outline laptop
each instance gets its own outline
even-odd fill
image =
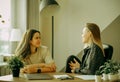
[[[25,77],[29,80],[50,80],[54,78],[50,75],[45,73],[36,73],[34,74],[25,74]]]

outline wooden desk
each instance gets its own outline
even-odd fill
[[[7,75],[5,76],[1,76],[0,78],[0,82],[96,82],[93,80],[84,80],[77,78],[76,78],[73,80],[65,80],[55,79],[55,78],[51,80],[29,80],[24,77],[24,75],[20,75],[20,77],[12,77],[12,75]],[[66,74],[64,73],[50,73],[50,75],[62,74]],[[69,74],[73,76],[76,74]]]
[[[20,77],[14,77],[11,75],[7,75],[5,76],[1,76],[0,78],[0,82],[95,82],[95,80],[83,80],[79,78],[74,78],[74,80],[65,80],[55,79],[55,78],[51,80],[29,80],[24,77],[24,75],[20,75]],[[64,74],[66,73],[48,73],[53,76],[53,75]],[[70,74],[71,76],[75,76],[77,74]],[[109,81],[101,81],[104,82],[111,82]],[[115,82],[120,82],[120,80],[118,81]]]

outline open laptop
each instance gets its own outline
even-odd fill
[[[25,74],[25,77],[30,80],[50,80],[54,78],[50,75],[45,73],[36,73],[34,74]]]

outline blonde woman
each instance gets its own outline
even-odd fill
[[[64,72],[72,73],[70,72],[85,74],[90,74],[94,75],[96,70],[100,68],[99,67],[103,64],[105,60],[104,55],[105,57],[104,52],[101,40],[100,31],[99,26],[94,23],[87,23],[85,27],[83,29],[82,37],[82,41],[85,45],[85,47],[83,51],[84,52],[83,55],[82,60],[78,60],[80,59],[76,57],[77,56],[71,55],[67,60],[66,71]]]
[[[22,60],[23,61],[25,62],[25,66],[22,70],[21,68],[21,72],[26,73],[34,73],[49,72],[54,72],[56,71],[56,67],[54,62],[48,49],[48,47],[41,45],[41,36],[40,31],[34,29],[30,29],[28,30],[27,30],[23,37],[23,38],[17,48],[15,54],[19,56]]]

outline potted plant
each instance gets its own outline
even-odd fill
[[[18,56],[12,56],[8,61],[8,66],[11,70],[13,75],[13,77],[19,77],[20,68],[21,68],[25,65],[23,63]]]
[[[119,80],[120,78],[120,62],[118,65],[118,70]]]
[[[103,80],[108,80],[108,75],[110,72],[110,63],[109,65],[110,60],[107,61],[101,66],[100,67],[101,72],[103,76]]]
[[[109,80],[112,81],[117,81],[118,80],[118,76],[119,64],[116,62],[111,61],[110,63],[110,67]]]

